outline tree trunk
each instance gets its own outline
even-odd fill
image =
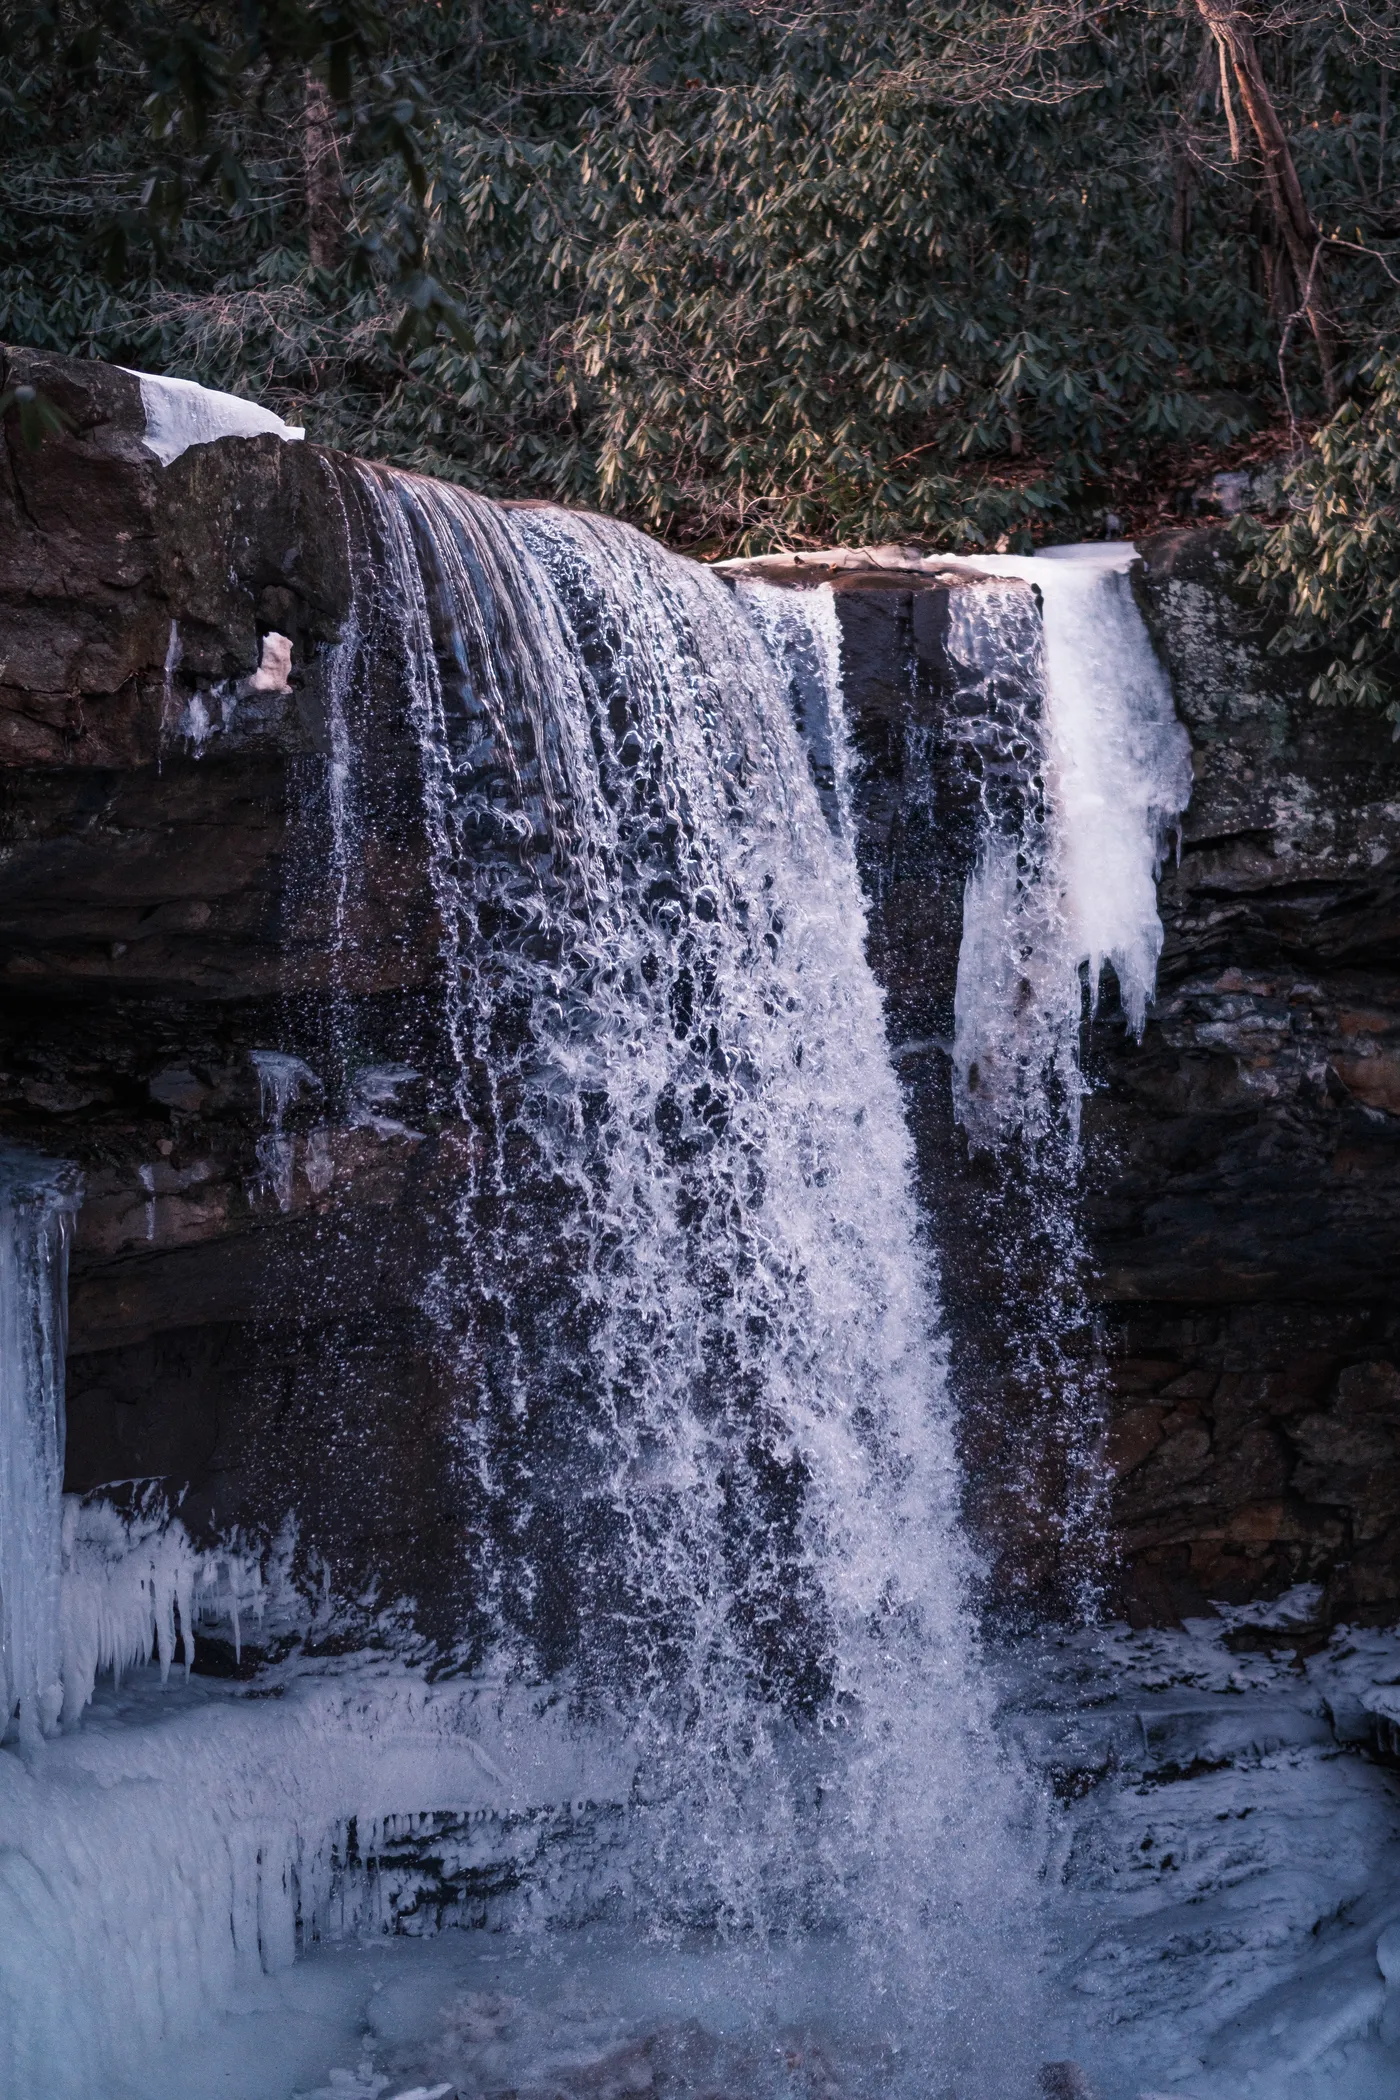
[[[333,268],[343,255],[346,230],[346,214],[339,145],[334,108],[324,83],[308,70],[305,80],[305,97],[303,143],[309,251],[313,267]]]
[[[1242,103],[1259,147],[1270,204],[1297,283],[1300,304],[1316,342],[1328,405],[1334,406],[1338,397],[1336,331],[1326,304],[1321,236],[1307,207],[1289,145],[1266,84],[1246,16],[1227,0],[1196,0],[1199,10],[1225,58],[1227,51]]]

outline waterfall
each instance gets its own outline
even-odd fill
[[[78,1176],[67,1164],[9,1149],[0,1151],[0,1736],[17,1712],[21,1743],[31,1747],[57,1726],[63,1700],[60,1610],[67,1263],[72,1220],[81,1193]]]
[[[362,467],[354,495],[369,542],[370,599],[355,615],[367,649],[393,659],[418,745],[444,976],[445,1092],[473,1128],[471,1167],[429,1294],[458,1397],[458,1493],[476,1548],[461,1577],[472,1654],[565,1684],[580,1722],[623,1728],[640,1757],[635,1900],[651,1924],[780,1935],[842,1926],[872,1957],[862,1988],[921,1992],[929,2019],[967,2015],[965,1955],[980,1930],[984,1978],[1014,1870],[1004,1826],[1013,1804],[993,1747],[966,1600],[969,1577],[934,1284],[911,1209],[909,1144],[864,944],[864,912],[850,838],[833,598],[730,586],[618,523],[541,508],[502,509],[459,489]],[[819,694],[824,744],[813,761],[793,717]]]
[[[1034,583],[1043,605],[1044,762],[1050,831],[1027,855],[1027,842],[991,830],[968,884],[957,986],[953,1082],[958,1117],[975,1143],[993,1145],[1014,1128],[1042,1137],[1059,1113],[1076,1132],[1082,1087],[1078,1054],[1086,971],[1089,999],[1095,1005],[1104,966],[1112,965],[1128,1025],[1141,1036],[1162,943],[1155,885],[1168,832],[1190,796],[1190,742],[1175,714],[1170,687],[1133,598],[1129,571],[1137,553],[1130,543],[1055,547],[1037,556],[979,556],[972,567]],[[997,600],[973,601],[962,615],[996,619]]]
[[[953,671],[993,678],[1014,665],[1024,691],[1040,695],[1039,721],[1025,720],[1027,757],[1017,795],[1000,808],[984,779],[977,855],[965,885],[951,1048],[951,1109],[967,1140],[953,1171],[975,1189],[978,1303],[962,1306],[959,1336],[972,1523],[997,1556],[997,1608],[1013,1623],[1048,1607],[1092,1622],[1100,1613],[1111,1556],[1109,1480],[1102,1458],[1105,1399],[1081,1210],[1081,1040],[1107,965],[1114,971],[1126,1026],[1141,1036],[1163,939],[1155,882],[1171,828],[1191,793],[1190,745],[1132,591],[1133,546],[1056,547],[1036,556],[923,557],[924,569],[966,568],[1034,585],[1043,618],[1028,624],[1023,594],[984,588],[951,592],[947,651]]]
[[[391,470],[340,464],[357,603],[324,665],[329,752],[299,815],[328,828],[322,951],[332,1042],[253,1052],[264,1122],[257,1156],[268,1206],[295,1207],[297,1097],[364,1130],[439,1147],[421,1224],[433,1408],[449,1408],[455,1650],[438,1641],[447,1694],[394,1655],[242,1689],[172,1682],[168,1718],[85,1726],[0,1778],[14,1844],[0,1884],[30,1891],[26,1932],[0,1944],[0,1987],[26,2076],[38,2065],[64,2100],[183,2034],[315,1940],[400,1916],[360,1849],[394,1826],[451,1817],[462,1854],[487,1807],[518,1864],[519,1904],[483,1917],[625,1928],[635,1945],[741,1950],[723,2016],[782,2087],[821,2083],[819,2050],[777,2068],[773,2044],[803,2022],[838,2034],[861,2066],[852,2088],[890,2093],[1025,2091],[1037,2024],[1038,1892],[1016,1830],[1028,1804],[992,1730],[992,1685],[975,1627],[936,1274],[912,1201],[910,1143],[865,943],[833,594],[732,585],[612,521],[486,500]],[[190,1650],[204,1590],[239,1608],[238,1571],[210,1572],[183,1533],[141,1512],[70,1517],[74,1712],[101,1668]],[[423,843],[438,943],[436,1011],[404,1039],[355,1006],[357,870],[390,806],[395,846]],[[415,810],[381,789],[377,757],[405,736],[418,763]],[[671,2008],[678,2030],[704,2010],[703,1993]],[[414,1131],[392,1113],[412,1081]]]

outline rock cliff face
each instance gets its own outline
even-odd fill
[[[0,1139],[78,1161],[87,1183],[71,1266],[68,1426],[70,1488],[155,1476],[188,1493],[189,1522],[268,1523],[295,1506],[308,1538],[335,1536],[348,1577],[374,1570],[411,1587],[453,1521],[442,1476],[434,1335],[420,1304],[425,1234],[459,1173],[465,1133],[440,1116],[419,1123],[411,1084],[390,1117],[365,1070],[434,1065],[436,934],[418,830],[417,754],[394,692],[365,712],[370,800],[351,912],[340,912],[332,849],[334,647],[352,604],[344,490],[326,455],[270,437],[202,445],[163,468],[141,448],[144,419],[136,380],[112,369],[12,352],[3,384],[37,382],[70,419],[70,433],[29,454],[9,418],[0,495],[0,974]],[[289,679],[255,677],[269,632],[292,642]],[[348,1040],[358,1043],[357,1076],[342,1068]]]
[[[422,1284],[469,1158],[473,1135],[444,1090],[439,948],[423,835],[420,763],[404,693],[384,671],[351,697],[338,681],[337,645],[354,604],[354,488],[333,455],[271,437],[224,439],[160,467],[143,448],[138,382],[114,370],[11,352],[3,384],[38,380],[72,428],[31,455],[8,419],[0,491],[0,1139],[77,1160],[87,1179],[71,1274],[69,1486],[160,1476],[184,1487],[190,1523],[275,1525],[290,1506],[348,1586],[375,1573],[451,1616],[465,1518],[453,1486],[450,1377]],[[1186,533],[1148,545],[1139,587],[1197,753],[1181,858],[1160,884],[1167,939],[1158,1003],[1139,1046],[1107,1000],[1093,1029],[1082,1210],[970,1160],[952,1122],[947,1058],[963,884],[986,826],[1022,824],[1036,797],[1033,685],[950,644],[953,597],[982,583],[858,558],[833,569],[858,763],[859,852],[872,906],[871,949],[908,1098],[965,1416],[974,1519],[1000,1554],[993,1587],[1042,1599],[1074,1581],[1074,1555],[1053,1515],[1085,1454],[1074,1398],[1108,1375],[1122,1589],[1135,1615],[1156,1617],[1317,1577],[1337,1612],[1400,1602],[1400,1157],[1400,999],[1395,940],[1400,842],[1400,752],[1383,726],[1310,708],[1305,675],[1268,657],[1216,536]],[[353,884],[336,822],[337,752],[350,735],[364,758]],[[1011,618],[1035,619],[1028,588],[1003,584]],[[1096,1276],[1097,1329],[1081,1293]]]
[[[1112,1436],[1117,1518],[1129,1594],[1142,1615],[1163,1617],[1214,1596],[1237,1599],[1306,1578],[1324,1581],[1331,1614],[1393,1613],[1400,1591],[1400,749],[1383,721],[1314,706],[1306,696],[1315,667],[1270,656],[1222,533],[1170,534],[1145,545],[1139,592],[1194,745],[1196,784],[1183,829],[1180,864],[1164,870],[1159,895],[1166,936],[1157,1001],[1141,1047],[1106,1012],[1095,1031],[1091,1062],[1100,1090],[1088,1108],[1088,1217],[1115,1391]]]
[[[991,1563],[990,1592],[1004,1607],[1071,1594],[1098,1546],[1096,1519],[1065,1529],[1061,1512],[1079,1494],[1094,1412],[1105,1410],[1112,1489],[1103,1517],[1115,1567],[1110,1592],[1135,1618],[1157,1621],[1317,1580],[1326,1616],[1392,1616],[1400,1596],[1400,752],[1387,723],[1315,706],[1306,695],[1316,666],[1273,655],[1227,533],[1210,529],[1168,534],[1145,545],[1135,587],[1193,743],[1195,783],[1176,861],[1162,870],[1158,899],[1166,936],[1157,997],[1141,1044],[1127,1032],[1111,979],[1086,1042],[1084,1161],[1075,1187],[972,1157],[954,1126],[947,1060],[963,884],[990,813],[982,781],[991,736],[1023,802],[1037,791],[1017,729],[1034,725],[1034,696],[950,660],[945,643],[947,592],[902,568],[896,548],[838,570],[862,864],[871,904],[871,959],[887,991],[890,1032],[916,1138],[922,1192],[940,1262],[951,1355],[963,1412],[970,1515]]]

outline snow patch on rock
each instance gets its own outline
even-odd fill
[[[143,443],[163,466],[168,466],[188,448],[231,436],[246,437],[273,435],[290,442],[304,439],[305,429],[289,425],[272,411],[250,401],[178,378],[154,375],[122,368],[139,381],[146,428]]]

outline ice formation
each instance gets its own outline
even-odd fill
[[[283,1213],[292,1207],[296,1155],[295,1139],[283,1129],[287,1112],[305,1094],[319,1097],[323,1091],[321,1080],[303,1060],[289,1053],[269,1050],[253,1050],[250,1057],[258,1077],[261,1113],[268,1128],[255,1147],[263,1188],[274,1197]],[[312,1178],[317,1178],[331,1163],[319,1145],[312,1161]],[[324,1177],[328,1186],[330,1173]]]
[[[877,2005],[850,2021],[838,1942],[811,1939],[780,1954],[783,2011],[749,1941],[643,1939],[600,1922],[626,1863],[615,1842],[637,1775],[625,1755],[568,1727],[560,1701],[518,1685],[422,1682],[391,1666],[356,1664],[338,1676],[276,1675],[256,1700],[206,1680],[160,1698],[138,1680],[34,1761],[0,1758],[0,2089],[55,2100],[176,2100],[228,2091],[250,2100],[391,2100],[446,2084],[465,2100],[513,2090],[592,2100],[600,2094],[761,2093],[778,2100],[890,2090]],[[1171,1633],[1114,1629],[1026,1644],[1008,1659],[1009,1702],[1000,1725],[1048,1782],[1038,1845],[1059,1909],[1058,1990],[1042,2031],[1044,2055],[1084,2066],[1093,2100],[1390,2100],[1400,2078],[1400,1814],[1390,1771],[1355,1751],[1400,1704],[1400,1643],[1394,1633],[1345,1628],[1311,1655],[1317,1597],[1295,1591],[1275,1614],[1230,1609]],[[435,1938],[431,1856],[466,1898],[458,1929]],[[1233,1653],[1224,1639],[1247,1625],[1276,1647]],[[385,1808],[431,1798],[446,1811],[430,1819]]]
[[[971,567],[1032,582],[1040,593],[1044,620],[1043,758],[1048,809],[1047,837],[1033,844],[992,831],[967,888],[956,997],[953,1085],[958,1112],[974,1141],[990,1145],[1014,1127],[1038,1128],[1058,1103],[1076,1124],[1081,1085],[1077,1063],[1086,971],[1090,1001],[1095,1001],[1104,965],[1114,969],[1128,1025],[1141,1034],[1162,945],[1155,881],[1170,829],[1190,796],[1190,741],[1175,715],[1170,687],[1134,600],[1129,573],[1136,551],[1129,543],[1054,547],[1037,556],[979,556]],[[997,600],[960,592],[956,609],[959,619],[998,620]]]
[[[62,1721],[71,1725],[91,1701],[98,1674],[109,1669],[119,1687],[123,1673],[158,1658],[161,1684],[167,1683],[178,1643],[186,1680],[195,1661],[197,1620],[228,1621],[237,1655],[241,1655],[243,1618],[248,1612],[260,1624],[264,1598],[259,1558],[228,1544],[211,1551],[195,1549],[178,1517],[171,1517],[162,1499],[152,1498],[125,1516],[108,1502],[66,1496],[63,1509],[61,1607]]]
[[[528,1922],[533,1901],[562,1919],[586,1910],[607,1855],[594,1847],[594,1807],[624,1800],[632,1772],[614,1756],[575,1743],[548,1698],[482,1681],[429,1686],[394,1665],[297,1675],[260,1688],[202,1679],[163,1695],[136,1682],[30,1760],[0,1754],[0,2092],[43,2100],[146,2099],[158,2051],[188,2039],[319,1940],[397,1930],[433,1930],[434,1913],[419,1914],[420,1849],[503,1892],[525,1878],[518,1900],[487,1909],[492,1920]],[[433,1836],[426,1849],[410,1842],[419,1827]],[[211,2090],[197,2079],[185,2094]]]
[[[380,1139],[393,1137],[422,1138],[422,1133],[410,1129],[403,1121],[383,1112],[393,1107],[400,1089],[421,1076],[413,1067],[396,1064],[363,1068],[354,1075],[350,1091],[350,1119],[353,1127],[371,1128]]]
[[[20,1741],[31,1747],[58,1725],[62,1701],[60,1611],[61,1502],[64,1443],[64,1384],[68,1245],[81,1187],[77,1173],[65,1164],[14,1150],[0,1150],[0,1737],[17,1712]]]
[[[143,444],[167,467],[187,449],[229,436],[252,437],[271,434],[292,442],[304,438],[304,429],[290,426],[273,412],[253,402],[182,379],[130,371],[139,380],[146,425]]]

